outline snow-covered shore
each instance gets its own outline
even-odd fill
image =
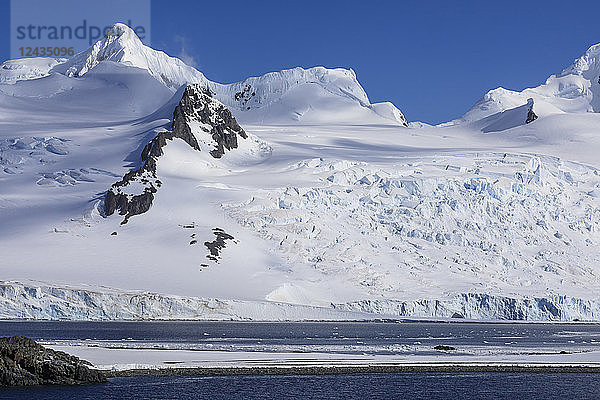
[[[558,352],[543,354],[505,354],[499,353],[487,355],[451,354],[443,351],[436,355],[400,355],[366,354],[306,353],[279,353],[250,351],[244,352],[164,350],[90,347],[84,346],[46,345],[46,347],[71,354],[91,362],[96,368],[115,372],[132,370],[181,369],[234,369],[275,368],[355,367],[412,367],[417,368],[436,367],[467,367],[474,371],[478,368],[539,367],[590,367],[600,372],[600,350],[582,353],[562,354]]]

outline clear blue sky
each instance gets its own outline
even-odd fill
[[[187,1],[152,0],[152,46],[175,56],[183,55],[210,79],[221,82],[230,82],[276,70],[297,66],[352,67],[372,101],[391,101],[404,112],[408,119],[436,123],[460,116],[488,90],[500,86],[518,90],[542,83],[550,74],[558,72],[593,44],[600,42],[600,1],[580,1],[572,4],[562,1],[355,1]],[[3,0],[0,16],[7,32],[0,37],[0,57],[8,58],[9,1]]]

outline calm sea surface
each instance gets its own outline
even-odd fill
[[[565,350],[580,348],[600,351],[600,324],[507,324],[473,323],[356,323],[352,322],[276,323],[232,322],[58,322],[0,321],[0,336],[24,335],[39,341],[75,341],[79,340],[118,341],[125,343],[157,343],[181,345],[186,344],[192,347],[216,349],[220,346],[233,351],[238,349],[264,351],[277,346],[294,346],[312,351],[312,347],[329,348],[359,347],[376,352],[391,352],[409,349],[429,349],[438,344],[450,345],[459,349],[471,346],[530,348]]]
[[[489,348],[522,350],[559,351],[600,350],[600,324],[506,324],[392,323],[250,323],[224,322],[18,322],[0,321],[0,336],[24,335],[42,341],[116,341],[135,347],[147,344],[178,348],[272,351],[293,348],[299,351],[318,351],[390,353],[428,353],[437,344],[453,345],[456,349],[484,346]],[[77,387],[0,388],[0,399],[306,399],[536,399],[600,399],[600,374],[498,373],[400,373],[396,374],[362,374],[306,376],[279,376],[151,377],[113,378],[107,384]]]
[[[557,374],[535,373],[524,374],[502,373],[469,373],[451,374],[402,373],[398,374],[369,374],[314,376],[287,376],[151,377],[113,378],[108,384],[80,387],[48,387],[0,389],[0,399],[16,399],[186,399],[348,399],[465,399],[469,400],[480,399],[512,400],[523,399],[600,399],[600,386],[597,374]]]

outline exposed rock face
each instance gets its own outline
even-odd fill
[[[528,104],[528,112],[527,117],[525,123],[527,124],[532,122],[538,118],[538,117],[534,112],[533,110],[534,100],[530,98],[528,101],[527,106]]]
[[[205,144],[213,148],[209,153],[216,158],[220,158],[225,154],[225,150],[231,150],[238,147],[237,138],[238,135],[245,139],[247,138],[247,134],[239,125],[227,107],[212,98],[212,94],[209,89],[204,89],[197,85],[191,85],[186,87],[184,94],[179,104],[174,111],[173,124],[172,130],[176,133],[176,137],[183,139],[195,149],[200,150],[197,140],[192,132],[192,128],[189,122],[198,122],[202,124],[201,129],[210,135],[210,140],[205,140]]]
[[[534,110],[529,110],[527,115],[526,122],[526,123],[530,123],[537,119],[539,117],[532,111]]]
[[[184,91],[182,97],[173,114],[172,130],[167,132],[161,132],[144,147],[141,156],[143,164],[139,169],[130,171],[107,191],[104,201],[104,212],[108,217],[117,211],[125,217],[122,224],[128,223],[129,217],[147,212],[153,203],[154,195],[162,184],[156,175],[156,166],[158,158],[163,154],[162,148],[171,140],[178,138],[186,142],[189,146],[198,151],[208,151],[213,158],[220,158],[228,151],[238,147],[238,136],[247,140],[247,134],[240,126],[227,108],[221,103],[213,98],[210,90],[197,84],[187,86]],[[133,182],[142,184],[143,191],[137,190],[132,193],[128,190]]]
[[[74,356],[44,348],[33,340],[25,337],[16,336],[0,338],[0,386],[17,386],[51,384],[69,385],[80,384],[102,383],[108,381],[102,372],[91,368],[91,364]]]
[[[255,91],[250,84],[246,84],[242,89],[234,94],[234,97],[235,101],[239,102],[241,107],[243,108],[250,109],[250,107],[245,105],[247,104],[249,100],[256,96],[256,92]]]
[[[226,240],[234,240],[234,237],[230,235],[224,231],[220,228],[214,228],[213,231],[216,237],[212,242],[207,241],[203,244],[206,246],[210,253],[207,257],[209,260],[217,262],[220,258],[220,253],[226,246]]]

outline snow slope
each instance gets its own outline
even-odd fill
[[[186,83],[197,83],[209,87],[220,101],[229,106],[236,115],[246,121],[297,122],[313,123],[324,118],[338,122],[365,122],[371,120],[406,125],[406,121],[400,111],[390,103],[371,104],[365,92],[358,82],[354,71],[341,69],[328,69],[321,67],[307,69],[297,68],[269,73],[260,77],[249,78],[241,82],[229,84],[222,84],[210,81],[200,72],[185,64],[180,60],[145,46],[130,28],[122,24],[115,24],[105,37],[87,50],[56,66],[51,70],[72,77],[81,77],[105,61],[112,61],[144,69],[160,82],[174,91]]]
[[[400,111],[391,103],[379,103],[371,104],[364,90],[360,85],[353,70],[331,69],[320,67],[306,69],[298,68],[269,73],[260,77],[253,77],[240,82],[227,85],[211,85],[211,89],[215,91],[217,97],[234,111],[242,121],[260,123],[315,123],[322,122],[355,123],[359,122],[366,123],[373,121],[406,125],[406,121]]]
[[[516,101],[474,121],[433,128],[421,123],[409,129],[378,114],[396,115],[393,105],[372,105],[351,71],[319,68],[282,71],[230,85],[207,84],[215,98],[230,108],[248,137],[219,157],[212,156],[214,133],[193,111],[186,122],[200,144],[196,149],[179,136],[166,141],[156,162],[155,177],[161,183],[147,212],[136,215],[123,225],[123,217],[104,213],[106,192],[128,172],[140,167],[144,148],[155,138],[172,129],[174,112],[186,90],[175,90],[174,79],[194,71],[163,54],[139,46],[126,27],[116,25],[113,35],[39,78],[0,83],[0,271],[4,282],[0,294],[0,316],[38,318],[169,318],[338,319],[356,312],[393,316],[462,317],[476,319],[599,320],[600,301],[600,165],[598,161],[600,114],[574,106],[580,103],[594,104],[594,85],[588,97],[559,98],[551,104],[561,112],[543,113],[550,100],[532,95],[533,103]],[[580,69],[567,71],[563,81],[585,80],[594,65],[594,51]],[[46,61],[15,61],[27,71]],[[128,188],[132,194],[146,185],[142,177]],[[528,124],[520,122],[531,110],[540,117]],[[214,311],[206,299],[223,304]]]
[[[0,83],[10,83],[22,80],[28,80],[43,77],[49,75],[51,70],[56,66],[66,61],[65,59],[59,59],[39,57],[40,58],[9,60],[0,65]]]
[[[535,101],[535,111],[538,116],[544,116],[553,114],[568,113],[600,112],[600,43],[591,47],[571,65],[560,73],[550,76],[543,85],[517,92],[500,87],[486,93],[463,117],[450,123],[467,123],[479,120],[494,114],[526,104],[529,97]]]
[[[509,129],[535,121],[538,117],[534,110],[535,106],[533,98],[529,98],[526,104],[491,115],[473,123],[472,125],[480,127],[483,133],[498,132]]]
[[[53,71],[72,77],[81,77],[103,62],[108,61],[116,62],[146,70],[149,74],[175,92],[185,82],[206,84],[208,81],[203,74],[193,68],[188,66],[180,60],[169,56],[163,52],[150,49],[142,43],[132,29],[122,24],[115,24],[106,34],[104,38],[97,42],[87,50],[80,53],[53,68]]]

